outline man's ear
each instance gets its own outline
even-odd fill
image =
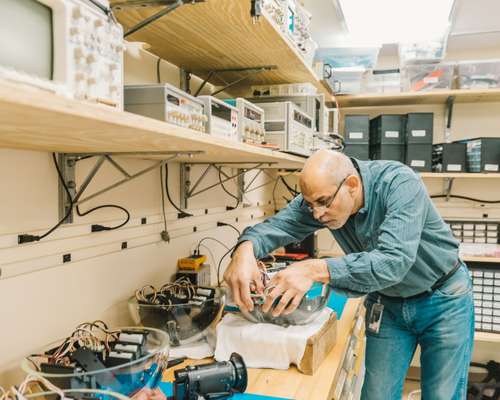
[[[361,183],[359,178],[358,177],[354,175],[350,175],[346,180],[344,184],[348,187],[349,192],[352,194],[358,189]]]

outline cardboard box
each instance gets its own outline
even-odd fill
[[[335,345],[337,340],[337,320],[336,313],[332,312],[330,318],[316,334],[308,338],[305,351],[300,363],[297,367],[303,373],[307,375],[313,375],[318,368],[331,351]]]

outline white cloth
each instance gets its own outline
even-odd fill
[[[291,364],[299,365],[304,354],[308,338],[317,333],[330,318],[331,309],[325,308],[314,321],[306,325],[284,327],[267,323],[252,323],[239,314],[227,313],[217,327],[217,338],[215,352],[215,360],[220,361],[229,360],[231,353],[235,352],[240,354],[243,358],[247,367],[256,368],[288,369]]]
[[[212,357],[214,354],[213,349],[207,342],[204,337],[202,340],[188,344],[184,344],[180,346],[176,347],[171,347],[169,351],[169,358],[176,358],[187,357],[191,359],[203,359],[207,357]]]

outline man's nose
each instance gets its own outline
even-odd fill
[[[313,217],[318,220],[322,217],[325,211],[323,208],[314,208],[313,211]]]

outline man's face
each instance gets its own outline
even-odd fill
[[[330,183],[324,183],[318,182],[318,184],[308,185],[301,190],[306,204],[312,213],[314,218],[330,229],[339,229],[346,223],[354,208],[354,191],[352,185],[352,181],[356,177],[351,176],[346,178],[337,185]]]

